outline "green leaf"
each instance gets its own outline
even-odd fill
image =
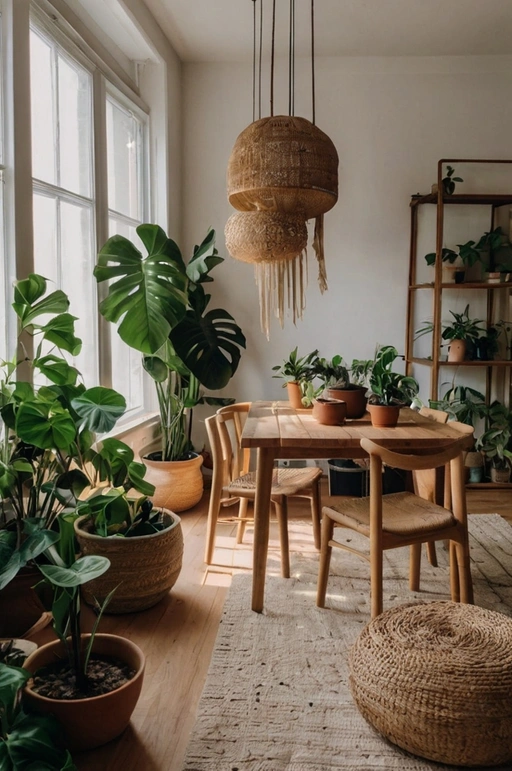
[[[110,431],[115,425],[117,421],[124,413],[126,409],[126,401],[123,396],[113,389],[98,386],[87,390],[80,396],[72,400],[71,404],[73,408],[84,421],[82,429],[103,433]]]
[[[78,370],[74,367],[70,365],[62,358],[54,354],[49,354],[45,356],[34,360],[34,367],[38,368],[43,375],[49,380],[57,385],[71,385],[75,383],[78,375]]]
[[[69,451],[76,434],[75,424],[69,413],[61,407],[59,403],[51,404],[40,404],[32,402],[20,405],[16,418],[16,432],[23,441],[42,449],[52,449],[57,448],[64,451]]]
[[[107,320],[114,322],[121,321],[118,330],[120,336],[129,346],[147,354],[154,354],[162,347],[171,330],[183,316],[186,310],[188,299],[186,291],[188,281],[181,256],[175,243],[168,239],[162,229],[155,225],[142,225],[136,229],[149,252],[145,259],[129,240],[121,236],[112,236],[100,251],[94,274],[98,282],[109,280],[108,295],[100,306],[100,311]]]
[[[14,303],[21,305],[31,305],[45,294],[47,285],[46,279],[40,275],[31,273],[26,279],[17,281],[14,285]]]
[[[74,335],[74,322],[77,318],[67,313],[62,313],[48,322],[45,326],[41,328],[46,339],[74,356],[78,355],[82,346],[82,341]]]
[[[224,258],[220,257],[215,247],[215,232],[212,228],[206,236],[201,245],[195,248],[194,253],[187,266],[186,271],[190,280],[195,283],[204,282],[213,280],[208,274],[216,265],[223,262]]]
[[[187,312],[185,317],[171,333],[171,341],[178,355],[203,386],[211,390],[216,390],[225,387],[237,369],[241,354],[240,348],[245,348],[246,340],[240,328],[228,312],[222,309],[210,310],[205,316],[200,316],[192,311]]]
[[[105,557],[97,555],[88,555],[78,559],[71,567],[65,568],[53,565],[39,565],[40,569],[44,576],[49,580],[51,584],[64,588],[73,588],[84,584],[104,574],[110,566],[110,560]]]

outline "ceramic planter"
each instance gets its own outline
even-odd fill
[[[203,460],[202,456],[194,454],[192,458],[181,461],[170,461],[152,460],[144,456],[150,452],[152,448],[144,448],[141,452],[143,462],[147,469],[145,480],[155,486],[155,493],[150,497],[155,507],[168,509],[174,512],[186,511],[194,506],[201,500],[203,492],[203,476],[201,470]]]
[[[504,468],[498,468],[491,466],[490,472],[491,480],[492,482],[501,484],[510,482],[511,471],[510,467]]]
[[[111,563],[109,571],[84,585],[82,589],[83,597],[89,604],[94,605],[95,599],[102,602],[112,589],[117,588],[106,610],[107,614],[118,614],[143,610],[151,607],[161,600],[174,585],[181,571],[183,554],[183,537],[180,517],[171,512],[164,512],[164,521],[169,525],[166,529],[153,534],[126,538],[112,537],[104,537],[88,532],[86,524],[89,517],[86,515],[76,520],[74,527],[82,556],[89,555],[98,555],[107,557]]]
[[[290,381],[286,384],[287,386],[288,398],[290,405],[293,409],[309,409],[312,405],[305,407],[302,401],[302,392],[301,387],[299,383]]]
[[[345,422],[347,414],[347,406],[344,401],[337,399],[320,399],[315,400],[313,407],[313,416],[317,422],[323,425],[340,425]]]
[[[77,751],[91,750],[114,739],[127,727],[141,691],[145,665],[145,657],[140,648],[128,639],[114,635],[104,634],[96,634],[93,653],[119,659],[136,671],[134,677],[118,689],[109,693],[85,699],[61,700],[53,699],[37,694],[32,689],[30,679],[23,693],[23,701],[31,710],[44,714],[54,714],[61,724],[65,746],[72,752]],[[26,659],[23,667],[33,674],[42,667],[49,665],[64,655],[62,642],[58,640],[46,644],[39,648]],[[84,645],[89,635],[82,635]]]
[[[455,284],[463,283],[465,278],[466,269],[464,266],[444,265],[442,267],[442,283],[457,283]]]
[[[398,422],[401,407],[393,405],[381,405],[369,404],[367,408],[371,418],[372,426],[378,428],[391,427],[395,427]]]
[[[329,398],[339,399],[345,402],[347,407],[347,418],[352,419],[359,419],[365,414],[367,402],[366,393],[367,389],[363,386],[357,386],[355,385],[348,389],[332,388],[326,389],[326,393]]]
[[[466,341],[458,339],[451,339],[448,350],[448,362],[461,362],[465,360],[466,350]]]
[[[26,636],[34,633],[50,623],[52,617],[51,613],[47,612],[33,588],[42,578],[40,571],[36,568],[24,567],[18,573],[0,593],[0,637],[7,638]]]

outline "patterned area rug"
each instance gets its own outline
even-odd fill
[[[251,575],[235,575],[229,591],[208,675],[183,769],[187,771],[326,771],[330,769],[402,771],[449,770],[455,768],[414,757],[387,742],[362,718],[353,702],[348,687],[347,651],[369,619],[369,597],[368,564],[345,551],[334,550],[325,611],[315,607],[317,554],[294,555],[292,579],[272,577],[267,579],[264,614],[251,612]],[[512,528],[498,515],[470,515],[472,571],[476,604],[512,616]],[[399,549],[385,554],[384,608],[416,600],[449,600],[449,580],[446,550],[437,544],[439,567],[434,569],[423,558],[421,592],[412,594],[407,587],[408,549]],[[353,546],[357,536],[348,534]]]

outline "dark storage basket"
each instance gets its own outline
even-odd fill
[[[329,475],[329,496],[339,495],[355,497],[364,497],[369,495],[369,469],[356,463],[350,459],[330,459],[328,463]],[[404,491],[406,487],[406,472],[399,469],[383,466],[383,493],[387,494]]]

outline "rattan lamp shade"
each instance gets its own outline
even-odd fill
[[[335,205],[338,195],[338,155],[334,144],[326,134],[305,118],[290,116],[274,116],[255,121],[242,131],[235,142],[228,164],[227,177],[228,199],[232,206],[239,211],[277,211],[285,213],[303,214],[305,219],[313,218],[328,211]]]
[[[232,215],[228,220],[225,227],[226,246],[231,256],[244,262],[254,263],[289,260],[297,257],[306,249],[308,236],[306,221],[298,215],[284,214],[277,212],[239,212]]]

